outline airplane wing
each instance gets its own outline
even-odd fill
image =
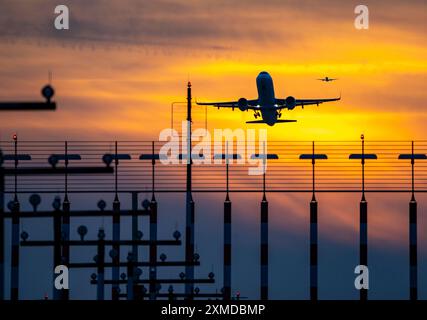
[[[330,102],[337,101],[341,100],[341,96],[337,98],[321,99],[295,99],[294,101],[290,101],[287,103],[286,99],[276,99],[277,109],[292,109],[297,106],[301,106],[303,107],[307,105],[318,105],[326,102]]]
[[[196,100],[196,104],[199,105],[211,106],[219,108],[230,108],[234,109],[239,107],[239,103],[238,101],[220,102],[197,102]],[[255,110],[259,109],[258,105],[258,101],[259,100],[256,99],[252,100],[247,100],[247,109],[254,110]]]

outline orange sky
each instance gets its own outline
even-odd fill
[[[361,31],[354,28],[354,11],[357,1],[268,1],[241,0],[133,1],[61,1],[70,6],[71,18],[69,31],[56,31],[53,27],[55,1],[47,0],[37,2],[2,0],[0,4],[0,100],[41,99],[39,90],[47,81],[48,70],[52,70],[58,111],[45,113],[1,113],[0,139],[9,139],[11,132],[19,132],[20,139],[87,140],[157,140],[160,130],[170,127],[170,102],[185,100],[187,79],[193,83],[193,96],[199,100],[236,100],[242,97],[250,99],[256,98],[255,78],[260,71],[268,71],[273,77],[276,95],[284,98],[290,94],[298,98],[328,98],[342,94],[342,101],[285,112],[284,118],[297,119],[297,123],[278,125],[268,129],[269,139],[292,140],[356,140],[363,132],[368,139],[425,139],[427,60],[427,5],[425,1],[367,1],[370,12],[370,29]],[[209,128],[248,128],[244,121],[252,119],[252,114],[211,109],[208,118]],[[323,76],[336,77],[341,80],[331,83],[325,83],[314,80]],[[195,111],[195,117],[200,120],[203,114]]]
[[[193,84],[193,95],[200,100],[256,98],[255,76],[264,69],[272,75],[277,97],[294,96],[298,98],[332,97],[342,92],[342,102],[285,112],[285,117],[299,120],[295,124],[278,125],[269,129],[269,137],[277,139],[357,139],[362,131],[370,139],[423,139],[426,93],[424,83],[427,78],[426,3],[417,0],[410,4],[402,1],[370,2],[370,30],[359,31],[354,28],[354,1],[321,4],[316,1],[295,2],[269,1],[261,5],[254,1],[185,1],[160,1],[157,5],[126,0],[94,3],[89,5],[82,1],[69,2],[71,17],[69,32],[53,30],[53,1],[43,1],[45,8],[32,3],[5,1],[0,14],[1,38],[0,56],[1,82],[0,100],[38,99],[40,87],[46,83],[48,70],[52,70],[58,108],[55,113],[2,113],[1,134],[5,137],[17,130],[23,139],[39,135],[43,138],[156,139],[160,130],[170,126],[170,102],[184,99],[186,82],[189,77]],[[252,114],[213,110],[209,112],[209,127],[246,127],[243,121],[252,119]],[[341,78],[338,82],[324,84],[313,79],[325,76]]]

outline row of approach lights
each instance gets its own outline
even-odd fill
[[[47,159],[52,168],[56,168],[59,162],[61,161],[82,160],[81,155],[77,154],[52,154]],[[107,153],[102,156],[102,160],[104,164],[110,167],[114,160],[130,160],[133,158],[128,154],[119,154]],[[0,152],[0,166],[5,161],[15,160],[22,161],[28,161],[32,160],[32,156],[28,154],[10,155],[5,155]],[[139,156],[139,160],[168,160],[168,155],[153,154],[143,154]],[[278,159],[278,155],[274,154],[252,154],[250,159]],[[215,154],[213,158],[216,159],[241,159],[241,155],[237,154]],[[192,154],[192,159],[202,160],[206,157],[202,154]],[[178,157],[181,161],[182,160],[187,158],[185,154],[179,154]],[[18,139],[15,133],[13,137],[14,142]]]
[[[142,270],[140,268],[136,268],[135,273],[135,277],[138,281],[142,274]],[[98,276],[96,273],[92,273],[90,277],[91,277],[91,281],[92,283],[96,283]],[[173,285],[169,285],[168,290],[169,295],[174,293],[174,289]],[[126,281],[127,277],[126,273],[122,272],[124,273],[121,273],[120,277],[122,281]],[[156,287],[156,293],[160,293],[159,292],[162,288],[161,284],[157,282]],[[186,276],[184,272],[180,272],[179,276],[182,281],[184,281]],[[213,272],[208,273],[208,278],[213,281],[215,276]],[[142,285],[142,293],[145,295],[148,291],[146,287]],[[198,287],[194,287],[194,292],[196,295],[200,293],[200,289]],[[117,289],[120,294],[120,288],[117,288]],[[223,289],[221,289],[221,292],[223,292]]]
[[[81,160],[81,156],[77,154],[68,154],[64,155],[58,154],[53,154],[48,159],[49,164],[55,169],[60,160],[64,160],[67,167],[67,165],[69,160]],[[114,160],[116,160],[116,166],[119,160],[130,160],[131,156],[128,154],[115,154],[107,153],[102,156],[102,160],[109,169]],[[370,159],[373,160],[377,159],[377,155],[373,154],[365,153],[364,148],[364,135],[361,136],[362,144],[362,154],[350,154],[349,158],[350,160],[354,159],[361,160],[362,166],[362,171],[365,164],[365,161]],[[413,169],[416,160],[427,160],[427,154],[414,154],[414,142],[412,142],[412,152],[409,154],[399,154],[398,159],[401,160],[411,160],[411,164]],[[313,189],[314,187],[314,165],[316,160],[324,160],[328,159],[327,154],[315,154],[314,149],[314,141],[312,154],[301,154],[299,158],[302,160],[311,160],[313,167]],[[31,160],[31,156],[26,154],[16,155],[3,155],[0,149],[0,166],[4,160],[15,160],[15,165],[17,165],[18,160]],[[278,154],[254,154],[250,156],[252,159],[275,160],[279,159]],[[239,159],[242,157],[238,154],[230,154],[215,154],[213,159],[226,159],[226,165],[229,165],[228,159]],[[143,154],[139,156],[139,160],[152,160],[153,167],[156,159],[157,160],[166,155],[154,154]],[[192,155],[192,158],[204,159],[204,154]],[[414,191],[414,173],[412,169],[412,190]],[[187,158],[185,154],[180,154],[179,159]],[[154,178],[154,170],[153,172],[153,180]],[[15,135],[13,140],[16,140]]]
[[[41,202],[41,198],[38,194],[34,194],[29,197],[29,201],[32,206],[35,213]],[[89,229],[84,225],[80,225],[77,229],[81,241],[84,241]],[[52,204],[53,209],[60,210],[61,205],[61,201],[59,197],[56,196]],[[98,232],[98,239],[101,241],[105,239],[105,232],[102,227]],[[102,212],[106,207],[106,203],[104,200],[100,200],[97,205]],[[149,210],[150,206],[150,201],[146,199],[142,202],[142,205],[145,210]],[[22,231],[21,236],[22,241],[28,241],[29,235],[26,231]],[[177,241],[181,238],[181,234],[177,229],[173,234],[174,239]],[[117,251],[113,249],[109,251],[109,256],[113,259],[117,257]],[[142,268],[136,268],[135,274],[137,280],[142,274]],[[130,251],[127,257],[127,261],[131,263],[134,260],[133,255]],[[161,262],[165,262],[167,259],[167,255],[163,253],[159,257]],[[143,233],[139,230],[136,236],[138,241],[143,238]],[[195,262],[199,261],[200,257],[199,253],[194,253],[193,258]],[[97,273],[92,273],[91,277],[92,281],[97,281]],[[171,284],[168,289],[168,291],[171,295],[175,290]],[[214,280],[215,275],[212,271],[208,275],[209,279]],[[8,209],[13,210],[13,201],[8,202]],[[124,281],[127,277],[126,273],[121,273],[120,278]],[[185,273],[181,272],[179,276],[181,280],[185,280]],[[161,285],[157,283],[156,287],[157,291],[161,291]],[[194,290],[195,294],[199,294],[200,290],[197,286]],[[95,263],[99,262],[96,254],[93,259]],[[143,286],[143,294],[147,293],[147,289]]]
[[[33,208],[33,212],[37,212],[37,209],[41,202],[41,197],[37,194],[32,194],[29,198],[29,202]],[[52,206],[54,210],[60,210],[61,206],[61,200],[59,196],[56,196],[52,202]],[[77,231],[80,236],[82,241],[84,241],[84,238],[87,233],[87,228],[83,225],[78,227]],[[107,203],[103,200],[99,200],[97,204],[98,208],[101,212],[105,210]],[[142,201],[142,206],[146,211],[150,210],[150,200],[146,199]],[[177,230],[173,233],[173,237],[177,240],[179,240],[182,234]],[[14,207],[14,200],[9,201],[7,206],[10,211],[12,211]],[[141,231],[138,231],[137,236],[138,240],[142,240],[143,234]],[[105,236],[102,235],[104,231],[102,229],[102,233],[97,235],[102,240]]]
[[[81,156],[78,154],[69,154],[65,155],[57,154],[53,154],[48,158],[48,162],[54,169],[58,165],[59,161],[81,160]],[[107,153],[102,156],[102,160],[109,168],[114,160],[131,160],[131,156],[128,154],[115,154]],[[426,154],[414,154],[412,149],[412,154],[400,154],[398,158],[399,160],[408,159],[412,160],[419,159],[427,159]],[[326,154],[315,154],[313,149],[313,154],[304,154],[300,155],[300,160],[308,159],[315,160],[326,159],[328,158]],[[250,159],[264,159],[275,160],[279,159],[278,154],[252,154]],[[348,159],[377,159],[376,154],[367,154],[364,153],[360,154],[351,154]],[[233,159],[241,159],[240,154],[215,154],[213,159],[224,159],[228,160]],[[158,160],[162,158],[162,155],[156,154],[143,154],[138,158],[141,160]],[[4,155],[0,153],[0,166],[4,160],[15,160],[15,155]],[[31,156],[24,154],[22,155],[18,155],[18,160],[31,160]],[[204,154],[193,154],[191,158],[201,160],[205,159]],[[179,154],[179,159],[185,159],[187,155]],[[16,135],[13,136],[14,140],[16,140]],[[363,134],[362,136],[362,142],[364,139]],[[168,156],[164,155],[165,159]]]
[[[36,212],[38,206],[41,202],[41,198],[38,194],[34,194],[29,197],[29,201],[33,208],[34,212]],[[77,229],[81,241],[83,241],[88,232],[88,228],[84,225],[80,225]],[[53,209],[60,210],[61,205],[61,201],[59,197],[55,197],[55,198],[52,204]],[[97,205],[101,211],[105,210],[106,206],[106,202],[104,200],[100,200]],[[150,206],[150,201],[146,199],[142,202],[142,205],[145,210],[149,210]],[[98,233],[98,239],[102,241],[105,237],[105,231],[101,228]],[[177,229],[173,234],[174,239],[177,241],[181,238],[181,234]],[[21,234],[21,239],[24,241],[28,240],[29,236],[27,232],[23,231]],[[138,230],[136,236],[137,240],[141,240],[143,237],[142,231]],[[163,263],[167,258],[166,254],[162,253],[160,256],[160,259]],[[8,209],[12,211],[14,203],[15,202],[11,201],[8,204]],[[196,263],[200,258],[199,254],[195,253],[193,258]],[[110,250],[110,257],[113,258],[116,256],[115,250]]]
[[[60,160],[64,160],[67,166],[69,160],[81,160],[81,156],[77,154],[68,154],[64,155],[58,154],[53,154],[48,159],[48,163],[55,169]],[[115,159],[117,165],[119,160],[130,160],[131,156],[128,154],[115,154],[107,153],[102,156],[102,160],[109,168]],[[349,159],[354,159],[361,160],[362,166],[363,167],[366,160],[372,159],[373,160],[377,159],[377,154],[368,154],[364,152],[364,135],[361,136],[362,144],[362,154],[350,154]],[[423,160],[427,159],[426,154],[414,154],[414,142],[412,142],[412,153],[408,154],[400,154],[398,157],[399,160],[410,160],[413,167],[416,160]],[[15,166],[19,160],[31,160],[31,156],[26,154],[16,155],[3,155],[0,150],[0,166],[4,160],[15,160]],[[312,154],[303,154],[299,157],[302,161],[307,159],[312,160],[313,168],[316,160],[323,160],[328,159],[327,154],[314,154],[314,143],[313,141],[313,150]],[[215,154],[213,159],[226,159],[227,167],[229,163],[228,159],[239,159],[242,157],[238,154]],[[279,159],[278,154],[254,154],[250,156],[253,159],[262,159],[265,161],[268,159]],[[164,155],[156,154],[143,154],[138,158],[141,160],[152,160],[152,164],[154,165],[156,160],[160,159]],[[192,155],[192,158],[204,159],[204,154]],[[180,154],[178,159],[184,159],[187,155]],[[414,180],[414,174],[412,171],[412,177]],[[15,135],[13,140],[16,140]]]
[[[29,198],[29,202],[33,208],[33,211],[36,212],[38,207],[41,203],[41,199],[40,195],[36,194],[32,194]],[[53,201],[52,204],[53,209],[58,210],[60,209],[61,205],[61,200],[59,196],[56,196]],[[106,201],[102,200],[98,200],[97,206],[100,211],[104,211],[107,205]],[[151,202],[147,199],[146,199],[142,201],[142,207],[146,210],[150,210],[150,204]],[[14,202],[13,200],[9,201],[7,206],[10,211],[12,211]]]

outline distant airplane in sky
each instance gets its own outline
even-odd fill
[[[262,120],[247,121],[246,123],[265,123],[272,127],[275,123],[296,122],[296,120],[279,119],[282,115],[281,111],[284,109],[293,110],[296,106],[300,106],[303,108],[307,105],[318,105],[325,102],[336,101],[341,99],[341,97],[328,99],[297,99],[293,96],[289,96],[285,99],[279,99],[275,98],[273,82],[272,78],[267,72],[263,71],[257,76],[256,81],[258,93],[258,99],[248,100],[245,98],[241,98],[237,101],[225,102],[195,102],[199,105],[213,106],[218,108],[231,108],[234,112],[234,108],[238,108],[242,111],[253,110],[255,118],[261,117]]]
[[[326,82],[330,82],[332,81],[339,80],[335,78],[324,77],[326,78],[316,79],[318,80]]]

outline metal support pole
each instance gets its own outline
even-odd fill
[[[53,238],[54,242],[53,251],[53,279],[55,279],[56,275],[54,271],[57,266],[61,264],[62,257],[61,256],[61,232],[62,226],[61,219],[62,213],[59,207],[60,205],[60,199],[56,198],[54,201],[59,203],[55,207],[53,219],[53,233],[54,237]],[[56,289],[55,284],[53,287],[53,299],[58,301],[61,297],[61,290]]]
[[[360,256],[360,260],[359,264],[366,266],[368,265],[368,238],[367,234],[368,230],[367,223],[368,223],[367,208],[368,208],[366,199],[362,199],[360,203]],[[368,293],[367,289],[362,288],[360,291],[360,300],[367,300]]]
[[[417,203],[415,200],[411,200],[409,204],[409,235],[410,241],[409,250],[410,272],[410,300],[418,300],[417,279]]]
[[[229,197],[229,159],[228,140],[226,143],[226,148],[227,148],[225,156],[226,164],[226,198],[224,202],[224,244],[223,253],[223,290],[224,300],[231,300],[231,258],[232,260],[231,251],[231,243],[232,219],[231,215],[232,209],[232,204]]]
[[[149,272],[149,277],[150,281],[149,286],[150,300],[156,300],[157,289],[156,287],[157,271],[156,265],[157,261],[157,244],[154,242],[157,241],[157,203],[153,195],[152,201],[150,203],[150,235],[149,258],[150,265]]]
[[[113,250],[112,264],[113,262],[112,275],[113,281],[118,281],[112,285],[112,300],[119,300],[119,284],[118,284],[120,272],[120,246],[117,242],[112,246]],[[114,212],[112,220],[113,220],[113,241],[120,241],[120,202],[117,195],[116,196],[113,203],[113,210]]]
[[[312,164],[312,198],[310,202],[310,300],[318,300],[318,203],[316,199],[315,169],[316,159],[323,160],[329,159],[326,154],[315,154],[315,144],[313,140],[312,145],[312,154],[303,154],[298,157],[302,160],[310,159]]]
[[[66,241],[63,246],[62,251],[62,264],[68,267],[68,265],[70,261],[70,248],[67,242],[70,238],[69,239],[70,231],[70,203],[67,196],[66,196],[63,203],[63,210],[62,233],[62,238]],[[69,300],[69,290],[62,290],[62,293],[61,298],[65,300]]]
[[[97,286],[97,300],[104,300],[104,290],[105,270],[104,264],[105,262],[105,242],[104,244],[105,234],[104,229],[100,229],[98,233],[97,257],[97,281],[98,279]]]
[[[364,137],[363,134],[361,138],[362,140],[362,157],[361,161],[362,167],[362,198],[360,204],[360,260],[359,264],[361,265],[368,266],[368,206],[367,202],[365,198],[365,173],[364,169],[365,163],[365,159],[364,154],[365,156],[364,141]],[[368,296],[368,292],[367,289],[361,288],[360,291],[360,300],[367,300]]]
[[[365,154],[365,145],[364,136],[362,133],[361,140],[362,154],[350,154],[349,159],[354,159],[361,160],[361,164],[362,168],[361,172],[362,188],[362,197],[360,203],[360,222],[359,256],[359,265],[368,267],[368,204],[365,197],[365,163],[366,159],[370,159],[374,160],[377,159],[377,155],[372,153],[370,154]],[[367,289],[362,288],[358,291],[360,291],[360,300],[367,300],[368,296],[368,292]]]
[[[409,204],[409,251],[410,273],[410,300],[417,300],[418,298],[417,277],[418,279],[417,260],[417,203],[415,197],[415,181],[414,168],[415,164],[414,149],[414,143],[412,140],[411,148],[412,152],[411,163],[411,179],[412,193],[411,200]]]
[[[192,196],[192,160],[191,151],[192,147],[191,136],[191,124],[192,120],[191,113],[192,104],[191,89],[191,83],[188,81],[187,92],[187,142],[186,140],[187,148],[186,157],[187,161],[186,188],[186,215],[185,254],[187,264],[185,269],[186,279],[189,280],[194,280],[194,266],[192,265],[194,257],[194,219],[195,221],[194,212],[194,202]],[[187,296],[187,299],[193,299],[193,291],[194,285],[191,281],[185,284],[185,292]]]
[[[132,240],[136,241],[137,239],[138,241],[138,217],[137,213],[138,207],[138,193],[136,192],[132,192]],[[136,263],[134,263],[133,265],[132,278],[132,282],[133,298],[134,300],[136,296],[135,287],[135,283],[136,277],[135,279],[136,271]],[[139,258],[138,249],[138,245],[134,244],[132,247],[132,254],[133,260],[134,262],[138,262],[138,256]],[[129,273],[128,276],[129,278]]]
[[[118,159],[117,140],[115,143],[115,197],[113,203],[113,211],[114,213],[112,218],[113,222],[113,241],[116,241],[114,245],[112,246],[113,250],[113,254],[112,261],[113,262],[112,277],[113,281],[115,282],[112,287],[112,300],[119,300],[120,287],[118,282],[120,274],[120,245],[117,243],[120,239],[120,202],[118,196]]]
[[[12,231],[11,270],[11,294],[10,298],[14,301],[19,299],[19,253],[20,255],[19,242],[20,210],[20,206],[17,195],[17,170],[18,164],[17,141],[17,137],[18,136],[14,135],[14,152],[15,156],[14,161],[14,192],[15,190],[14,198],[12,214]]]
[[[232,205],[227,194],[227,197],[224,203],[224,260],[223,273],[224,280],[223,278],[224,284],[224,300],[231,300],[231,227],[231,211]]]
[[[62,247],[62,258],[60,263],[68,267],[70,256],[70,248],[67,241],[70,239],[70,202],[68,198],[68,167],[69,163],[68,154],[68,144],[69,143],[65,142],[65,192],[63,204],[62,227],[62,233],[61,237],[65,242]],[[65,290],[61,290],[61,300],[69,300],[69,289]]]
[[[2,163],[2,159],[0,159],[0,301],[4,300],[4,280],[5,282],[4,273],[4,258],[5,254],[4,247],[5,243],[4,210],[4,196],[5,180],[4,169]],[[0,150],[0,156],[2,156],[1,148]]]
[[[261,300],[268,300],[268,202],[264,194],[263,200],[261,202],[261,253],[260,257],[261,269],[261,285],[260,296]]]
[[[150,239],[149,256],[150,268],[149,275],[150,281],[149,290],[150,296],[150,300],[155,300],[157,293],[156,283],[157,277],[157,266],[156,268],[157,261],[157,244],[155,243],[157,240],[157,202],[155,198],[155,161],[156,157],[154,151],[154,141],[152,141],[152,196],[150,204]]]
[[[310,202],[310,300],[318,300],[318,242],[318,237],[317,214],[318,204],[315,199]]]
[[[138,217],[137,213],[138,207],[138,192],[132,192],[132,240],[137,240],[138,228]],[[138,247],[135,243],[132,247],[132,253],[135,260],[136,262],[138,259]]]
[[[20,205],[18,201],[16,194],[14,200],[12,214],[13,212],[12,221],[12,245],[11,270],[11,300],[14,301],[18,300],[19,296],[19,256],[20,252],[19,245],[19,230],[20,220],[19,216],[20,212]]]
[[[260,256],[261,272],[261,277],[260,296],[261,300],[268,300],[268,202],[266,198],[266,167],[267,155],[265,151],[265,141],[264,143],[264,148],[263,165],[264,163],[263,172],[263,198],[261,202],[261,228],[260,232],[261,238]]]
[[[310,300],[318,300],[318,204],[315,195],[315,160],[314,141],[311,149],[313,149],[312,168],[312,188],[313,190],[312,199],[310,203]]]
[[[171,285],[168,290],[168,299],[169,301],[173,301],[174,299],[174,293],[173,288]]]

